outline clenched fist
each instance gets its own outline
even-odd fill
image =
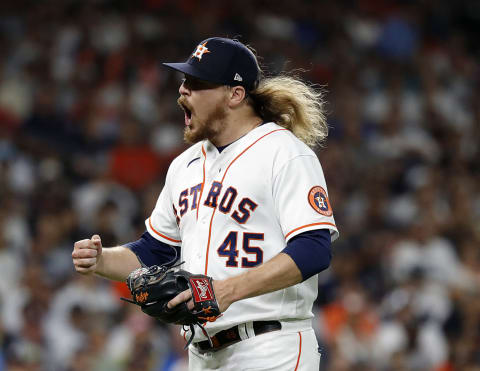
[[[72,254],[73,263],[76,271],[82,274],[87,274],[95,272],[97,267],[98,261],[102,253],[102,245],[101,240],[99,235],[93,235],[91,239],[86,239],[75,242],[74,247]]]

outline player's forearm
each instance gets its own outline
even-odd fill
[[[100,276],[113,280],[120,281],[124,281],[130,272],[141,266],[135,254],[127,248],[122,246],[116,246],[118,247],[107,248],[103,248],[102,253],[98,261],[95,273]]]
[[[302,282],[302,274],[291,257],[284,253],[280,253],[272,259],[264,264],[249,271],[243,274],[226,279],[222,282],[219,294],[223,296],[230,304],[239,300],[257,296],[279,290],[296,284]]]

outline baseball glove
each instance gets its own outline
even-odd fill
[[[124,300],[140,306],[142,311],[164,323],[177,324],[190,327],[191,335],[185,347],[186,349],[191,342],[195,334],[195,325],[199,325],[211,343],[211,340],[203,326],[207,322],[213,322],[221,315],[215,296],[211,277],[203,275],[196,275],[183,270],[174,270],[178,265],[171,267],[153,265],[155,266],[139,268],[131,272],[127,278],[126,282],[132,295],[132,299],[121,298]],[[171,309],[166,306],[169,301],[182,292],[189,289],[191,291],[194,308],[190,311],[186,301]]]

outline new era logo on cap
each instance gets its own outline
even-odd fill
[[[198,44],[186,62],[180,63],[163,63],[165,66],[202,80],[222,85],[227,85],[232,86],[241,85],[248,91],[255,89],[260,78],[260,69],[256,58],[253,52],[245,45],[237,40],[217,37],[213,37],[202,41]]]

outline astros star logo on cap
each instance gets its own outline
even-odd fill
[[[207,42],[203,43],[205,44],[199,44],[196,49],[194,53],[193,52],[192,57],[198,58],[200,61],[202,58],[203,54],[207,53],[211,53],[210,52],[206,46]]]

